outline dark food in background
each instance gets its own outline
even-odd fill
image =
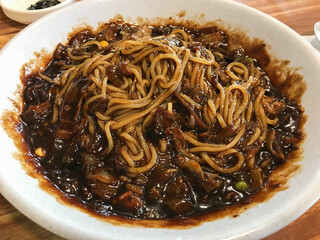
[[[60,1],[56,0],[41,0],[39,1],[27,8],[27,10],[36,10],[48,8],[61,3]]]
[[[22,134],[36,163],[37,170],[75,203],[84,204],[95,213],[106,216],[115,215],[141,219],[182,218],[198,215],[220,209],[241,202],[249,201],[250,197],[263,188],[274,169],[286,161],[290,152],[296,149],[301,137],[301,132],[298,127],[302,112],[298,104],[290,100],[272,86],[268,77],[258,65],[256,60],[247,56],[241,46],[229,44],[227,35],[216,27],[197,29],[187,29],[182,26],[142,27],[125,24],[109,23],[104,30],[95,35],[88,30],[73,35],[67,45],[59,44],[54,53],[53,58],[43,73],[35,73],[26,77],[24,84],[24,107],[21,116]],[[121,152],[123,147],[129,151],[125,141],[118,133],[124,130],[111,130],[113,145],[112,152],[108,152],[109,142],[105,130],[106,121],[98,123],[97,113],[105,114],[110,98],[99,98],[84,107],[85,102],[93,96],[96,88],[88,75],[78,75],[70,83],[64,95],[57,100],[57,95],[62,89],[59,82],[62,75],[69,69],[98,54],[105,55],[115,53],[121,41],[128,40],[134,41],[146,37],[158,37],[163,35],[163,41],[174,48],[182,48],[179,57],[181,62],[188,51],[207,61],[212,53],[218,66],[209,74],[203,75],[210,91],[204,90],[197,84],[191,88],[187,82],[187,70],[178,87],[162,104],[152,111],[149,121],[142,130],[142,136],[150,146],[154,146],[157,154],[156,161],[151,169],[137,174],[133,172]],[[247,89],[252,106],[247,105],[240,124],[235,121],[222,126],[223,121],[206,117],[202,106],[209,107],[209,99],[216,100],[221,92],[231,86],[245,84],[243,72],[240,68],[231,70],[239,79],[235,81],[226,71],[227,66],[234,62],[241,63],[255,79]],[[128,64],[128,57],[119,51],[120,64],[107,64],[104,73],[108,78],[108,84],[114,88],[120,88],[124,83],[123,79],[134,78],[132,70]],[[197,152],[195,145],[187,139],[196,137],[199,142],[211,144],[228,144],[239,135],[240,137],[232,151],[225,155],[225,151],[215,152]],[[262,137],[250,142],[263,124],[261,115],[266,114],[269,119],[278,119],[269,124],[266,131],[258,134]],[[165,38],[171,33],[180,29],[194,39],[183,47],[183,37],[178,33],[169,39]],[[234,91],[233,99],[243,101],[245,96],[239,91]],[[213,158],[218,167],[212,167],[204,161],[205,157]],[[130,99],[138,99],[136,92],[131,90]],[[240,162],[241,155],[244,159],[236,171],[230,171]],[[145,159],[136,163],[138,167],[147,164]],[[153,97],[155,100],[159,95],[160,87]],[[169,109],[169,102],[172,103],[173,113]],[[144,71],[142,78],[149,78]],[[191,62],[191,66],[195,68],[197,63]],[[110,88],[106,94],[113,94]],[[146,66],[151,67],[147,59]]]

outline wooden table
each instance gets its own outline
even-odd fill
[[[313,35],[313,25],[316,21],[320,21],[320,0],[236,0],[258,9],[278,19],[302,35]],[[40,239],[55,240],[62,239],[34,223],[17,210],[6,200],[0,194],[0,239],[4,240],[7,239]],[[293,240],[313,240],[320,239],[320,200],[303,215],[289,225],[277,232],[264,239],[266,240],[276,240],[280,239]],[[0,12],[0,49],[16,34],[26,26],[18,23],[17,23],[5,17],[1,9]]]

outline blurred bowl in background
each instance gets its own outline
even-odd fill
[[[0,0],[0,4],[5,15],[10,18],[18,22],[25,24],[29,24],[42,17],[47,14],[62,8],[71,4],[77,1],[78,0],[60,0],[61,3],[48,8],[36,10],[27,10],[28,6],[29,8],[31,4],[34,4],[40,0]]]

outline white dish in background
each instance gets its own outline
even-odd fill
[[[0,4],[2,8],[2,9],[6,16],[16,21],[24,24],[28,24],[31,23],[47,14],[62,8],[76,2],[76,0],[60,0],[61,3],[51,7],[43,9],[35,10],[27,10],[28,6],[29,8],[31,4],[34,4],[40,0],[0,0]]]
[[[320,55],[320,43],[316,37],[315,35],[310,35],[312,36],[304,36],[302,37],[315,48],[319,53]]]
[[[106,22],[117,14],[121,14],[125,19],[134,22],[140,17],[151,19],[158,17],[166,18],[175,16],[182,11],[187,10],[184,19],[195,17],[201,19],[200,14],[204,14],[203,21],[221,19],[234,29],[239,28],[245,30],[248,36],[263,39],[271,46],[271,51],[280,59],[290,59],[291,66],[298,67],[307,84],[307,89],[303,97],[302,105],[308,118],[305,128],[307,137],[303,145],[304,151],[300,170],[289,180],[287,189],[278,193],[267,201],[250,208],[235,218],[228,217],[213,221],[204,223],[200,226],[184,230],[148,228],[132,228],[112,225],[94,218],[74,208],[61,204],[57,200],[39,187],[37,180],[27,175],[21,166],[20,162],[12,157],[12,153],[17,151],[14,144],[1,127],[0,132],[0,149],[2,156],[0,162],[0,191],[17,209],[37,223],[51,231],[65,238],[74,239],[143,239],[180,239],[189,240],[197,238],[202,240],[211,239],[259,239],[278,230],[298,217],[320,198],[320,166],[319,162],[320,152],[318,145],[320,137],[319,121],[320,105],[314,102],[320,91],[320,58],[318,53],[300,36],[288,27],[271,17],[244,5],[227,0],[108,0],[93,0],[77,3],[72,7],[60,10],[34,23],[21,32],[0,51],[0,77],[3,81],[0,90],[0,112],[12,108],[12,102],[7,98],[12,98],[19,82],[20,67],[34,57],[34,51],[40,52],[43,48],[50,52],[54,50],[58,42],[66,42],[68,34],[75,26],[85,23],[97,28],[99,22]]]

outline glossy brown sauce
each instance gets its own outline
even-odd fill
[[[16,115],[22,111],[18,107],[18,111],[14,111],[3,119],[3,126],[5,126],[6,130],[13,139],[19,139],[16,143],[22,154],[19,158],[22,163],[27,162],[28,174],[39,179],[41,187],[55,195],[64,203],[68,205],[77,206],[81,210],[89,213],[101,219],[115,224],[132,225],[151,227],[182,228],[187,228],[201,224],[204,221],[208,221],[227,216],[236,217],[244,211],[258,203],[265,201],[271,197],[277,192],[285,189],[287,180],[300,168],[296,163],[300,159],[301,149],[291,153],[286,162],[273,172],[266,186],[261,191],[246,199],[244,203],[236,203],[232,206],[228,206],[227,209],[217,210],[207,213],[203,213],[199,216],[195,215],[187,218],[183,218],[159,220],[136,220],[119,216],[102,216],[94,211],[91,207],[86,204],[82,203],[76,198],[68,196],[55,188],[53,183],[48,182],[41,174],[42,170],[32,158],[26,157],[28,152],[26,145],[21,144],[20,140],[22,140],[21,135],[16,131],[19,126]],[[267,54],[266,45],[262,40],[255,39],[241,44],[250,57],[256,58],[259,64],[271,80],[280,79],[280,72],[286,71],[288,77],[285,81],[277,82],[272,82],[277,89],[282,89],[290,97],[299,103],[306,86],[301,75],[294,69],[288,67],[289,61],[281,61]],[[22,76],[26,77],[30,76],[30,64],[29,67],[25,67]],[[51,57],[43,57],[41,66],[43,66],[43,62],[48,62]],[[305,119],[301,119],[299,129],[302,129]],[[184,26],[192,28],[195,24],[190,25],[183,23]],[[301,135],[300,144],[305,135]],[[16,105],[20,106],[21,102],[17,101]],[[239,34],[238,36],[245,36],[245,34]],[[185,16],[181,12],[180,17]],[[294,90],[291,86],[297,86]],[[15,125],[12,124],[14,121]]]

